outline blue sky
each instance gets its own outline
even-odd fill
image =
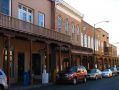
[[[109,38],[110,42],[118,47],[118,55],[119,53],[119,44],[115,44],[113,43],[119,42],[119,37],[118,39],[119,35],[119,0],[63,0],[66,2],[70,5],[72,6],[79,11],[84,14],[84,20],[88,22],[89,24],[93,25],[98,22],[107,20],[111,22],[107,23],[101,23],[96,25],[96,27],[100,27],[102,28],[109,33]]]

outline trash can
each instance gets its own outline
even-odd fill
[[[30,82],[30,77],[28,72],[24,72],[24,86],[28,86]]]

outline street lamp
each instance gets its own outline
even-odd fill
[[[104,23],[104,22],[107,23],[110,21],[102,21],[95,23],[93,29],[94,27],[93,33],[94,31],[93,35],[94,33],[93,38],[94,44],[93,42],[94,50],[94,67],[97,68],[96,60],[95,53],[96,55],[95,50],[95,32],[96,28],[95,27],[97,24]]]

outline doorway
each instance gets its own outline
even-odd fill
[[[18,81],[21,85],[23,83],[23,79],[25,78],[23,78],[24,70],[24,53],[18,53]]]
[[[32,54],[32,70],[34,77],[33,76],[33,81],[34,83],[38,83],[41,82],[41,77],[42,71],[41,62],[41,58],[40,54],[39,54],[36,53]]]

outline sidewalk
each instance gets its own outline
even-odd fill
[[[21,85],[23,86],[17,85],[13,85],[8,89],[11,90],[28,90],[34,88],[39,88],[43,86],[45,86],[54,85],[51,83],[47,83],[49,84],[43,84],[33,85],[25,86]]]

